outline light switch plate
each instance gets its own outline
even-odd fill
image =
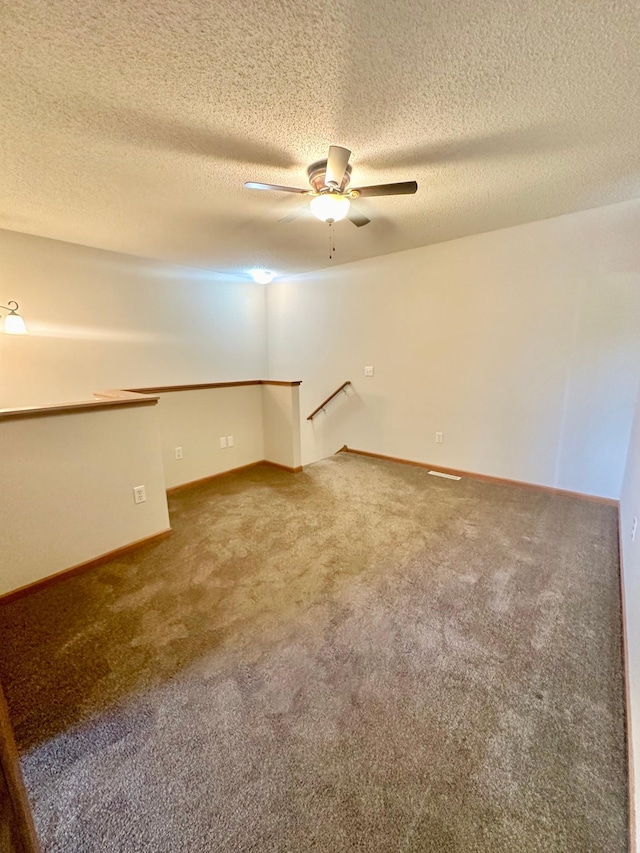
[[[365,377],[373,377],[374,375],[374,367],[372,366],[365,366],[364,369],[364,373]]]

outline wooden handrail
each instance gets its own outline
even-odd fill
[[[307,420],[312,420],[319,412],[323,410],[328,403],[341,392],[345,391],[346,387],[352,383],[350,381],[346,381],[338,388],[315,409],[307,418]]]

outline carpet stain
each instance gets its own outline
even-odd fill
[[[627,849],[627,789],[616,510],[612,507],[511,486],[435,479],[419,468],[342,454],[291,475],[265,466],[230,475],[171,496],[173,537],[0,608],[0,673],[7,695],[44,853],[179,853],[387,851],[621,853]]]

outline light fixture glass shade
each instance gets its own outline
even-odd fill
[[[334,193],[324,193],[312,199],[310,205],[313,215],[320,220],[326,222],[342,220],[347,215],[350,205],[350,201],[347,197]]]
[[[256,283],[265,284],[270,283],[273,279],[274,274],[270,271],[262,269],[254,269],[249,272]]]
[[[27,328],[23,319],[20,315],[12,311],[4,318],[4,330],[6,334],[21,335],[28,334]]]

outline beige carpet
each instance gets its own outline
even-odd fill
[[[627,797],[616,513],[612,507],[513,487],[434,479],[421,469],[341,454],[293,476],[264,466],[177,494],[170,500],[174,536],[155,546],[0,609],[1,671],[24,760],[24,770],[44,850],[58,853],[220,851],[410,853],[414,851],[620,853],[627,850]]]

